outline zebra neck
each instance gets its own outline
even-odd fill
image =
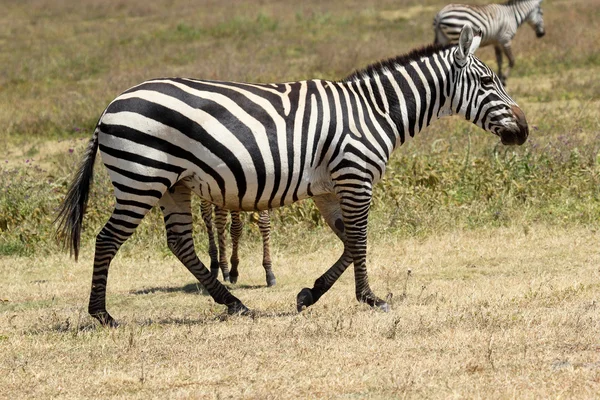
[[[340,83],[348,92],[360,93],[361,102],[355,115],[368,115],[375,129],[369,129],[375,132],[379,141],[384,140],[389,143],[392,151],[427,126],[435,119],[451,114],[452,76],[451,70],[454,59],[455,46],[450,45],[442,46],[430,45],[400,56],[376,63],[354,73]]]
[[[393,130],[395,138],[395,148],[403,144],[409,137],[413,137],[437,119],[451,113],[447,105],[450,100],[449,92],[450,88],[449,82],[450,78],[448,62],[442,54],[435,54],[429,57],[416,60],[406,65],[399,66],[394,70],[384,72],[381,78],[384,87],[386,111],[393,124]]]
[[[517,1],[513,2],[508,2],[507,6],[513,15],[515,19],[516,26],[517,28],[523,24],[527,19],[529,15],[536,5],[536,1]]]

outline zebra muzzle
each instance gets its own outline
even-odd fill
[[[516,125],[516,129],[506,129],[500,133],[501,138],[501,142],[505,145],[521,145],[527,140],[528,136],[528,125],[524,113],[518,106],[514,105],[510,107],[514,116]]]

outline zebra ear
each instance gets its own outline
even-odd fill
[[[464,64],[466,59],[468,55],[473,53],[478,47],[480,42],[480,35],[478,40],[474,40],[475,36],[474,35],[473,30],[470,24],[465,24],[462,29],[460,34],[456,56],[456,60],[460,65]]]
[[[477,49],[479,48],[482,38],[482,32],[480,28],[474,26],[473,30],[473,34],[474,36],[471,45],[469,49],[469,54],[474,54]]]

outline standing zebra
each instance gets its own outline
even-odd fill
[[[133,232],[147,212],[157,203],[163,212],[169,248],[200,282],[217,303],[227,305],[229,313],[244,313],[249,310],[222,285],[198,259],[193,246],[191,198],[192,191],[205,200],[229,210],[260,210],[287,205],[311,196],[325,220],[345,245],[342,255],[315,283],[313,289],[303,288],[296,298],[298,311],[315,303],[334,283],[350,264],[354,263],[355,293],[359,301],[384,310],[389,310],[388,304],[373,293],[369,285],[366,266],[367,224],[373,186],[381,178],[393,150],[439,117],[458,114],[486,130],[499,136],[503,144],[523,144],[529,134],[524,113],[507,94],[492,70],[473,55],[480,41],[468,24],[462,31],[458,46],[430,46],[399,57],[375,64],[340,81],[311,80],[277,84],[254,84],[173,78],[147,81],[128,90],[111,102],[100,118],[83,160],[57,217],[59,232],[77,258],[79,251],[82,220],[86,208],[96,152],[100,150],[114,187],[116,206],[109,220],[97,236],[89,308],[89,313],[103,324],[114,326],[115,322],[106,309],[105,296],[109,265],[120,246]]]
[[[482,33],[481,46],[494,45],[498,68],[498,75],[504,85],[510,71],[514,67],[515,61],[511,48],[511,42],[519,26],[526,22],[534,29],[538,38],[545,35],[543,16],[541,5],[542,0],[510,0],[504,4],[474,5],[452,4],[446,6],[435,16],[433,24],[435,35],[434,43],[440,44],[457,43],[462,26],[468,23],[480,28]],[[502,70],[503,51],[508,59],[508,66],[504,74]]]
[[[216,279],[218,276],[219,268],[221,269],[224,281],[231,281],[231,283],[236,283],[239,276],[238,268],[239,262],[238,248],[243,226],[239,211],[228,211],[216,206],[214,207],[215,213],[215,221],[219,246],[215,246],[212,221],[213,205],[204,199],[201,203],[201,209],[202,217],[205,223],[209,240],[209,255],[211,259],[211,272]],[[258,225],[261,234],[263,245],[263,267],[265,270],[267,287],[276,285],[276,279],[272,270],[272,264],[270,254],[270,216],[268,210],[263,210],[259,212]],[[232,243],[231,271],[229,271],[226,253],[226,222],[228,213],[231,214],[231,224],[230,231]]]

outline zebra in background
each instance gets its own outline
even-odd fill
[[[524,113],[508,95],[491,69],[473,55],[480,41],[468,24],[461,33],[458,46],[430,46],[393,59],[377,63],[340,81],[311,80],[276,84],[256,84],[197,80],[177,78],[146,81],[124,92],[110,103],[100,118],[78,171],[57,216],[59,236],[65,239],[76,259],[79,253],[81,228],[93,174],[94,161],[98,148],[113,183],[116,205],[111,217],[97,236],[88,312],[103,324],[115,327],[116,322],[107,311],[105,297],[109,265],[121,245],[134,231],[149,210],[158,204],[163,212],[169,248],[200,282],[217,303],[226,305],[229,313],[247,313],[249,309],[217,280],[197,257],[193,244],[191,198],[192,193],[227,210],[263,210],[286,205],[311,196],[325,220],[344,244],[343,255],[309,288],[302,289],[295,300],[298,311],[314,304],[335,282],[350,264],[354,263],[355,293],[357,300],[386,311],[390,306],[372,292],[368,280],[366,262],[368,217],[374,184],[381,179],[393,150],[441,116],[457,114],[500,137],[502,144],[523,144],[529,134]]]
[[[542,0],[510,0],[504,4],[474,5],[452,4],[446,6],[435,16],[433,24],[435,35],[434,43],[442,44],[457,43],[462,27],[467,23],[480,28],[482,36],[481,46],[494,45],[498,68],[498,75],[504,85],[510,71],[515,66],[515,60],[511,47],[511,42],[519,26],[526,22],[534,29],[538,38],[545,35],[543,16],[541,5]],[[508,59],[508,66],[503,74],[502,72],[503,52]]]
[[[239,241],[242,233],[243,225],[239,211],[228,211],[214,205],[215,217],[215,223],[217,231],[218,243],[218,250],[214,240],[214,234],[212,221],[213,209],[213,204],[203,200],[201,203],[201,209],[202,217],[205,223],[209,240],[209,254],[211,261],[210,270],[216,279],[220,268],[221,269],[224,281],[229,281],[235,284],[239,276],[238,268],[239,262],[239,257],[238,253],[239,245]],[[269,210],[264,210],[259,212],[259,216],[257,221],[263,244],[263,260],[262,265],[265,270],[267,287],[276,286],[276,279],[272,269],[272,265],[270,253],[270,234],[271,230]],[[228,214],[231,214],[231,221],[230,232],[232,244],[231,267],[231,272],[228,267],[226,244],[226,223]]]

